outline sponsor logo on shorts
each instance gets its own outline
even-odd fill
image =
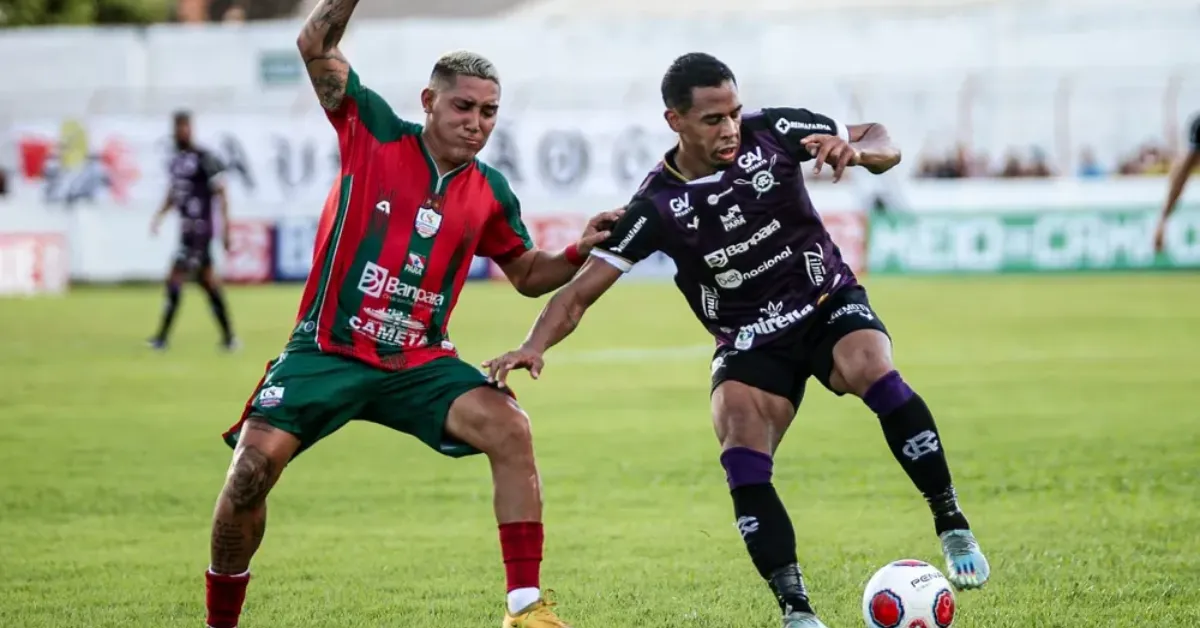
[[[764,314],[758,320],[742,327],[735,342],[735,348],[742,350],[751,348],[757,336],[769,335],[783,330],[800,321],[813,311],[814,307],[810,304],[799,310],[783,311],[783,304],[779,302],[772,302],[759,310]]]
[[[257,399],[258,405],[262,408],[273,408],[281,405],[284,397],[285,388],[281,386],[268,386],[261,389]]]
[[[445,302],[445,296],[439,293],[431,292],[401,281],[400,277],[392,277],[386,268],[369,261],[365,265],[357,288],[365,294],[372,297],[378,297],[386,295],[410,304],[422,304],[440,308]]]
[[[838,319],[844,316],[853,315],[859,316],[869,321],[875,320],[875,316],[872,310],[866,305],[854,303],[843,306],[835,311],[830,317],[828,323],[831,324]]]
[[[742,242],[736,243],[709,253],[703,258],[710,268],[721,268],[729,264],[730,259],[746,252],[771,236],[781,228],[781,224],[777,218],[756,232],[748,239]]]
[[[788,259],[793,253],[791,247],[789,246],[771,258],[765,261],[757,267],[749,271],[744,272],[734,269],[718,274],[715,278],[719,287],[726,289],[735,289],[741,286],[745,281],[753,279],[774,267],[784,260]]]

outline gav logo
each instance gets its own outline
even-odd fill
[[[435,307],[440,307],[444,304],[445,296],[435,292],[431,292],[401,281],[400,277],[392,277],[386,268],[369,261],[365,265],[358,284],[358,289],[365,294],[372,297],[379,297],[385,294],[409,303],[428,305]]]
[[[704,259],[710,268],[720,268],[726,266],[731,258],[749,251],[753,247],[757,245],[780,229],[781,225],[778,219],[774,219],[772,222],[762,228],[745,241],[733,244],[705,255]]]
[[[683,217],[691,213],[694,209],[690,202],[689,194],[685,192],[682,196],[670,200],[669,207],[676,217]]]
[[[746,281],[754,278],[769,270],[790,257],[793,253],[791,247],[789,246],[771,258],[765,261],[757,267],[749,271],[743,272],[733,269],[716,275],[716,280],[719,287],[726,289],[735,289],[739,287]]]
[[[737,158],[737,166],[748,174],[753,174],[753,172],[765,166],[774,164],[775,156],[773,155],[770,163],[763,155],[762,147],[760,146],[751,151],[746,152]]]
[[[779,155],[773,153],[766,165],[767,168],[754,173],[749,180],[745,179],[735,179],[734,185],[750,186],[756,194],[756,198],[760,198],[766,193],[775,187],[779,185],[779,183],[772,171]]]
[[[820,243],[816,243],[816,251],[805,251],[804,256],[808,277],[813,285],[818,286],[822,285],[826,277],[826,271],[823,260],[824,255],[823,248]]]

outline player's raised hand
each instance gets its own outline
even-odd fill
[[[828,164],[834,167],[834,174],[833,181],[838,182],[847,166],[858,165],[860,157],[858,151],[845,140],[835,135],[821,134],[815,134],[803,138],[801,142],[815,158],[813,173],[816,175],[820,173],[823,165]]]
[[[482,367],[488,370],[488,381],[496,384],[501,388],[506,387],[508,373],[515,369],[527,369],[533,379],[538,379],[544,364],[542,353],[523,347],[507,353],[497,358],[483,362]]]

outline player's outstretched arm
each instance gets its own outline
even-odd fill
[[[539,377],[544,363],[543,355],[545,351],[562,341],[576,329],[588,308],[600,298],[623,274],[622,270],[603,260],[592,256],[569,282],[551,298],[538,317],[523,344],[518,349],[483,363],[483,367],[489,370],[489,380],[505,387],[508,373],[515,369],[528,369],[535,380]]]
[[[320,0],[314,8],[303,28],[297,41],[298,47],[321,105],[328,111],[339,110],[345,95],[349,77],[350,65],[338,48],[350,17],[359,0]]]
[[[590,219],[580,239],[562,251],[556,253],[539,249],[530,250],[510,261],[502,263],[500,267],[512,284],[522,295],[536,298],[559,289],[572,279],[593,248],[610,237],[610,230],[624,212],[624,208],[616,210],[602,212]]]
[[[860,166],[875,174],[880,174],[889,170],[901,162],[901,151],[891,139],[885,126],[878,123],[868,123],[847,126],[847,130],[850,137],[850,146],[856,150],[858,156],[856,165]]]

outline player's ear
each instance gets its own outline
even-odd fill
[[[674,109],[667,109],[664,113],[664,118],[673,132],[677,133],[681,132],[681,117]]]
[[[436,97],[436,91],[429,87],[427,87],[422,90],[420,98],[421,98],[421,102],[424,113],[428,114],[432,113],[434,101]]]

